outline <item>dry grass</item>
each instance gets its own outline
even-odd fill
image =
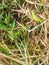
[[[0,61],[1,61],[0,65],[49,65],[49,24],[48,26],[49,22],[49,1],[47,0],[13,0],[9,1],[11,0],[6,1],[2,0],[1,2],[0,0]],[[33,11],[33,15],[32,13]]]

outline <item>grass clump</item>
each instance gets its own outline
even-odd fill
[[[49,65],[49,24],[48,26],[49,22],[49,7],[48,3],[49,4],[48,0],[7,0],[9,1],[5,0],[1,0],[0,3],[0,58],[2,59],[0,59],[3,64],[4,65]]]

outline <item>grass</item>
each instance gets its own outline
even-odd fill
[[[48,0],[7,0],[9,1],[5,0],[1,0],[3,1],[0,1],[0,62],[4,65],[49,65],[49,24],[48,26],[49,20],[49,4]]]

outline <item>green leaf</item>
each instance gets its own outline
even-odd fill
[[[8,13],[7,15],[6,13],[6,18],[5,19],[6,25],[8,25],[10,21],[10,13]]]
[[[7,27],[3,24],[0,23],[0,29],[3,30],[7,30]]]
[[[37,23],[41,23],[42,21],[42,19],[35,15],[35,14],[32,10],[32,17],[35,21]]]
[[[17,31],[16,33],[15,31],[14,37],[19,36],[23,33],[21,31]]]
[[[2,9],[2,3],[0,3],[0,9]]]
[[[10,24],[10,31],[8,31],[9,34],[12,39],[14,36],[13,32],[15,25],[15,21],[14,19],[13,23]]]
[[[16,27],[15,26],[15,19],[12,24],[12,28]]]
[[[7,8],[7,5],[0,3],[0,9]]]
[[[7,50],[0,44],[0,52],[7,54],[9,54]]]
[[[22,2],[19,0],[16,1],[20,4]]]
[[[5,4],[4,3],[4,8],[8,8],[9,7]]]
[[[10,29],[12,32],[15,26],[15,19],[11,25],[10,23]]]
[[[12,39],[13,37],[13,31],[8,31],[9,34]]]
[[[8,45],[9,50],[10,49],[14,49],[15,47],[16,46],[12,46]]]
[[[3,17],[1,13],[0,16],[0,22],[1,22]]]

